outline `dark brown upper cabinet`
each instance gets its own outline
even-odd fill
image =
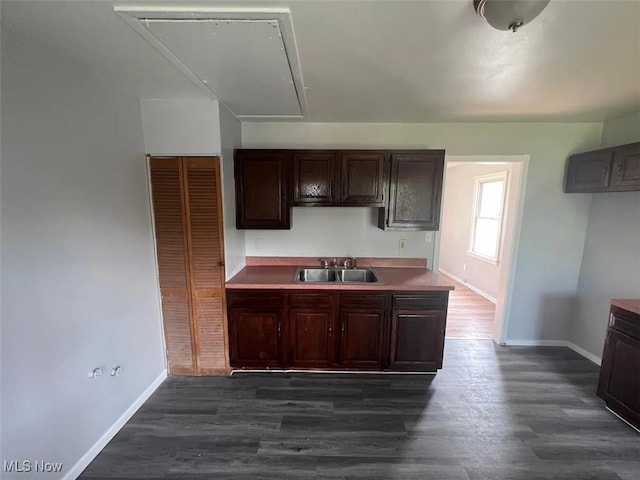
[[[445,150],[426,150],[421,151],[389,151],[389,193],[387,206],[379,211],[379,228],[386,230],[438,230],[439,226]]]
[[[286,150],[250,150],[244,149],[235,151],[236,221],[236,228],[241,229],[290,229],[291,205],[290,191],[291,179],[291,152]]]
[[[384,167],[385,151],[343,151],[339,153],[341,166],[342,180],[341,205],[348,206],[367,206],[374,207],[383,206]]]
[[[290,229],[291,206],[347,206],[380,207],[379,228],[386,230],[437,230],[439,225],[444,159],[444,150],[389,151],[381,150],[292,150],[240,149],[235,152],[236,209],[237,220],[235,225],[240,229]]]
[[[640,142],[630,144],[571,155],[568,162],[565,184],[565,193],[587,193],[633,191],[640,190]]]
[[[374,207],[383,206],[385,151],[356,151],[310,150],[308,151],[293,151],[293,206],[355,206]]]
[[[335,205],[339,203],[340,190],[339,183],[340,170],[337,161],[337,153],[330,151],[294,151],[293,156],[293,204],[305,206],[310,205]]]
[[[605,150],[603,151],[587,152],[573,155],[570,157],[568,166],[565,191],[568,193],[573,192],[588,192],[607,191],[609,187],[610,176],[611,172],[612,150]]]
[[[640,142],[632,144],[619,147],[613,150],[613,167],[611,181],[611,187],[612,191],[635,191],[640,190]]]

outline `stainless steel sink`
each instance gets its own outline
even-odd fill
[[[381,283],[381,281],[377,274],[373,270],[361,268],[355,269],[342,269],[337,271],[340,282],[351,283]]]
[[[335,282],[337,277],[335,269],[323,268],[318,268],[300,267],[297,271],[293,282]]]
[[[294,283],[383,283],[380,278],[374,270],[366,268],[349,269],[339,268],[299,267],[296,272],[294,279]]]

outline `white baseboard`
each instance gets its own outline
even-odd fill
[[[569,341],[567,341],[567,347],[579,354],[588,359],[599,366],[601,365],[602,359]]]
[[[508,339],[504,345],[511,346],[542,346],[549,347],[547,346],[556,347],[567,347],[567,341],[561,340],[518,340]]]
[[[566,347],[574,351],[599,366],[601,365],[601,358],[594,355],[582,348],[569,341],[563,340],[512,340],[510,339],[506,341],[505,345],[512,346],[543,346]]]
[[[445,275],[450,277],[456,281],[462,284],[471,290],[480,295],[491,302],[495,304],[497,303],[497,300],[493,297],[484,292],[476,287],[466,282],[460,278],[449,272],[439,267],[439,271]]]
[[[97,441],[71,468],[62,478],[62,480],[72,480],[76,479],[127,422],[167,377],[167,370],[165,369],[125,411],[114,423]]]
[[[637,432],[640,433],[640,429],[633,425],[627,420],[614,411],[612,410],[608,407],[605,408],[612,414],[625,423]]]

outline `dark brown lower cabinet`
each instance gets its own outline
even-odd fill
[[[399,293],[387,291],[347,293],[332,291],[259,291],[248,289],[234,289],[227,292],[231,366],[238,368],[271,368],[424,371],[436,371],[442,365],[448,291]]]
[[[607,334],[604,349],[597,393],[606,403],[609,408],[640,430],[640,315],[617,307],[612,306]]]
[[[278,291],[259,291],[243,290],[241,291],[227,291],[229,346],[230,364],[235,367],[250,368],[280,368],[284,363],[286,324],[283,320],[284,295]]]
[[[340,332],[340,354],[339,363],[343,368],[378,369],[382,368],[383,352],[384,309],[345,309],[341,311]]]
[[[334,339],[335,321],[333,310],[324,308],[314,309],[309,307],[289,309],[289,316],[290,343],[291,349],[290,365],[294,367],[323,368],[330,367],[335,356],[335,343]]]
[[[392,370],[426,371],[435,371],[442,367],[442,360],[444,344],[444,331],[446,316],[444,312],[433,310],[393,310],[391,325],[391,343],[390,366]]]
[[[282,321],[278,312],[253,310],[234,310],[229,313],[230,349],[231,362],[233,365],[255,367],[277,367],[281,366],[282,350]]]

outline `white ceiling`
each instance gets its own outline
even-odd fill
[[[277,21],[241,21],[187,20],[175,21],[154,20],[140,22],[164,45],[177,57],[174,61],[180,62],[197,76],[198,81],[203,82],[217,98],[223,99],[226,105],[238,116],[302,116],[291,70]]]
[[[268,1],[237,0],[200,2],[196,5],[235,7],[286,7],[290,9],[308,109],[307,120],[334,122],[436,122],[459,121],[598,121],[608,116],[640,107],[640,0],[553,0],[540,16],[515,34],[492,29],[473,11],[472,0],[302,0]],[[62,2],[2,2],[2,25],[36,38],[76,59],[104,79],[143,98],[201,98],[206,94],[113,12],[113,3],[104,1]],[[177,5],[187,9],[187,2],[126,2],[118,4],[152,6]],[[221,101],[238,94],[220,92]]]

